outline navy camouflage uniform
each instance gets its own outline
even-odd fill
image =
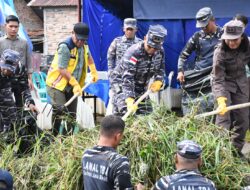
[[[84,183],[84,190],[117,190],[115,189],[126,190],[133,189],[131,182],[130,170],[128,158],[117,153],[115,149],[111,147],[100,146],[96,146],[91,149],[86,150],[83,155],[82,162],[83,175]]]
[[[107,55],[108,67],[108,76],[109,80],[115,67],[120,64],[122,58],[127,49],[133,45],[143,40],[135,36],[133,37],[135,38],[127,38],[126,33],[125,35],[115,38],[110,45],[108,51]],[[127,18],[125,19],[124,20],[124,27],[123,25],[124,30],[131,29],[136,30],[137,28],[137,23],[136,19],[132,18]],[[109,101],[108,106],[106,111],[106,115],[108,115],[112,114],[113,107],[112,104],[113,97],[114,93],[110,87],[109,96]]]
[[[141,39],[135,36],[135,38],[133,39],[129,39],[124,35],[119,37],[118,37],[114,39],[110,46],[108,50],[107,58],[108,62],[108,73],[109,77],[112,73],[112,72],[116,66],[117,65],[119,65],[122,58],[125,52],[128,48],[134,44],[138,43],[138,42],[142,41]]]
[[[11,49],[20,53],[21,57],[21,64],[22,66],[18,74],[11,78],[12,88],[16,102],[16,106],[19,108],[23,108],[23,105],[32,102],[33,102],[34,106],[35,104],[31,97],[28,84],[28,74],[31,74],[33,71],[31,60],[31,53],[29,49],[29,45],[28,45],[27,41],[18,36],[14,39],[9,39],[7,35],[6,35],[0,38],[0,54],[2,54],[4,50],[9,49]]]
[[[147,54],[144,48],[144,42],[140,42],[130,47],[126,52],[122,60],[121,64],[116,67],[111,77],[111,87],[115,94],[113,100],[113,107],[114,105],[113,113],[117,115],[124,115],[127,109],[125,101],[128,97],[137,98],[141,96],[147,90],[150,79],[153,78],[156,80],[163,81],[165,72],[165,54],[163,48],[155,52],[155,54],[151,56]],[[151,103],[145,100],[144,104],[140,104],[138,109],[136,113],[139,114],[145,114],[152,111]]]
[[[114,93],[113,104],[114,108],[113,110],[113,114],[119,115],[123,115],[127,112],[127,107],[125,101],[128,98],[133,98],[135,99],[141,96],[147,90],[150,79],[152,78],[156,81],[163,81],[165,72],[165,55],[163,47],[162,49],[162,44],[167,33],[166,29],[160,25],[156,25],[154,26],[150,26],[149,30],[147,34],[148,38],[147,42],[145,41],[135,44],[128,49],[124,55],[121,62],[114,70],[111,77],[111,87]],[[152,107],[149,101],[145,99],[144,103],[140,104],[136,114],[146,114],[152,111]],[[158,50],[152,55],[148,54],[145,49],[145,43],[149,44]],[[159,42],[152,41],[156,38],[162,39]]]
[[[1,74],[0,79],[1,80],[0,89],[1,93],[0,94],[0,110],[2,118],[2,129],[0,130],[6,130],[5,128],[11,129],[10,128],[11,124],[12,124],[16,121],[19,116],[18,112],[16,105],[16,103],[13,98],[12,85],[12,80],[13,80],[17,79],[20,75],[23,76],[23,73],[25,69],[24,66],[21,65],[20,60],[20,55],[19,53],[15,51],[10,49],[7,49],[3,51],[1,59],[1,67],[10,69],[12,73],[12,76],[8,77]],[[28,108],[30,104],[35,104],[34,100],[33,100],[28,86],[28,78],[26,78],[27,80],[24,80],[24,77],[21,77],[19,83],[19,89],[21,89],[19,96],[23,98],[26,106],[27,105]],[[18,63],[18,65],[16,64],[11,67],[10,64],[12,64],[13,63]],[[9,64],[6,64],[7,61],[9,61]],[[21,114],[20,117],[22,117]]]
[[[205,177],[201,175],[201,174],[197,168],[190,170],[184,168],[180,170],[177,170],[174,174],[167,176],[162,177],[158,180],[153,188],[153,190],[185,190],[189,189],[196,190],[216,190],[216,188],[213,182]],[[177,154],[181,157],[190,161],[188,162],[197,162],[197,159],[199,159],[201,155],[202,151],[202,149],[200,145],[193,141],[189,140],[184,140],[178,143],[177,144]]]
[[[0,77],[0,117],[1,115],[0,131],[6,132],[10,130],[12,125],[14,124],[17,118],[17,115],[15,102],[12,95],[11,86],[11,77],[13,77],[18,69],[18,63],[20,60],[20,55],[18,52],[8,49],[6,50],[5,50],[1,56],[0,63],[1,72]],[[11,72],[11,76],[5,76],[2,70],[5,69]]]
[[[191,38],[188,41],[181,53],[178,60],[178,72],[184,72],[184,67],[185,63],[191,54],[195,51],[195,59],[194,72],[198,72],[205,69],[210,68],[212,71],[213,55],[215,46],[217,45],[224,30],[220,27],[218,25],[215,33],[211,34],[207,34],[202,30],[195,32]],[[198,105],[200,102],[198,113],[209,111],[213,110],[214,100],[213,96],[211,92],[211,84],[209,88],[203,88],[201,83],[200,91],[194,92],[190,92],[186,89],[184,84],[184,90],[182,101],[182,110],[184,115],[190,112],[190,100],[193,100],[194,105]],[[196,16],[197,22],[196,28],[197,27],[199,28],[204,27],[203,24],[207,25],[209,20],[212,16],[212,12],[210,8],[206,7],[199,10]],[[204,95],[208,96],[206,97],[204,101]],[[200,20],[201,17],[204,20]],[[187,82],[189,81],[184,81]]]
[[[196,190],[201,190],[199,189],[206,190],[214,190],[216,189],[214,183],[210,180],[202,176],[200,172],[197,170],[179,170],[181,171],[176,171],[173,175],[162,177],[156,184],[154,190],[174,190],[172,189],[181,190],[189,189]]]

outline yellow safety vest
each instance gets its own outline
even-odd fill
[[[64,90],[68,83],[68,80],[60,74],[58,67],[58,51],[56,51],[54,58],[52,62],[49,70],[47,75],[46,84],[51,87],[59,90],[62,91]],[[78,62],[79,55],[78,54],[78,49],[75,47],[70,51],[71,57],[75,57],[70,59],[68,63],[67,71],[71,73],[71,75],[74,71]],[[83,67],[81,76],[80,81],[78,81],[81,87],[83,87],[85,82],[86,75],[88,66],[88,46],[86,45],[84,45],[84,56],[85,64],[83,64]]]

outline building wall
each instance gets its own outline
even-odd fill
[[[43,22],[34,12],[31,8],[32,7],[28,7],[26,2],[23,0],[14,0],[14,3],[17,14],[21,22],[25,28],[28,32],[31,31],[43,30]]]
[[[47,55],[53,55],[55,52],[58,46],[58,44],[69,36],[70,36],[73,28],[73,24],[77,23],[78,19],[77,11],[77,7],[49,7],[51,8],[44,7],[44,35],[45,39],[44,46],[44,54]]]

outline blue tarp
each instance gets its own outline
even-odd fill
[[[5,23],[5,20],[6,16],[11,15],[13,15],[18,16],[15,10],[15,6],[14,5],[13,0],[0,0],[0,23],[1,25]],[[22,24],[20,23],[19,31],[18,33],[20,37],[27,40],[31,51],[32,51],[33,47],[32,43],[25,30]]]
[[[211,7],[216,18],[222,18],[229,17],[229,18],[238,13],[245,14],[246,16],[250,16],[249,8],[250,6],[250,1],[244,0],[216,0],[218,1],[212,0],[133,0],[133,7],[134,17],[138,19],[194,19],[196,12],[201,8],[206,6]]]
[[[87,23],[90,28],[89,45],[90,49],[98,70],[103,71],[107,70],[107,61],[106,57],[108,48],[113,39],[118,36],[123,34],[122,29],[123,22],[121,18],[113,14],[114,12],[106,7],[101,5],[98,0],[84,0],[83,8],[83,21]],[[174,79],[176,80],[177,68],[177,63],[178,57],[180,53],[187,41],[196,30],[195,25],[195,19],[172,19],[170,20],[166,19],[156,20],[148,19],[146,20],[138,20],[138,28],[137,37],[143,38],[147,32],[148,28],[150,24],[161,24],[167,28],[168,34],[164,44],[164,47],[166,55],[166,74],[168,75],[170,71],[175,71],[175,75]],[[217,19],[217,23],[222,26],[234,16],[234,13],[228,18],[221,18]],[[178,81],[174,80],[172,86],[175,87],[177,86],[177,82]],[[191,13],[195,16],[196,10]],[[156,1],[151,1],[156,4]],[[249,28],[247,32],[249,35]]]

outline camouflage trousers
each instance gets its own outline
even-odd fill
[[[213,92],[203,93],[205,94],[193,92],[190,93],[184,92],[182,98],[182,109],[183,115],[192,114],[198,114],[206,112],[212,111],[214,107],[214,97],[212,93]]]
[[[15,103],[13,97],[12,92],[10,87],[8,88],[0,89],[0,107],[1,123],[0,130],[2,131],[4,130],[4,126],[6,127],[10,127],[12,123],[13,124],[16,121],[17,117],[17,112]]]
[[[125,96],[123,92],[116,94],[114,94],[113,101],[113,114],[115,115],[122,116],[126,114],[127,110],[127,106],[125,100],[126,97]],[[151,113],[153,109],[149,98],[147,98],[139,104],[138,107],[137,112],[136,110],[136,115],[145,115]],[[135,100],[139,98],[144,92],[138,92],[137,94],[136,92],[137,98]]]

